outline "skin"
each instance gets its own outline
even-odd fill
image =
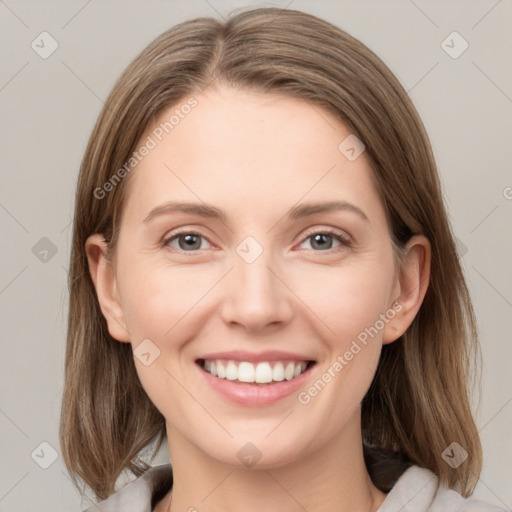
[[[105,259],[105,245],[100,234],[91,235],[86,245],[91,274],[112,337],[135,348],[146,338],[160,349],[160,354],[148,367],[135,358],[136,369],[146,393],[165,417],[174,477],[171,510],[229,511],[376,511],[386,496],[372,485],[362,457],[360,404],[372,380],[383,344],[393,342],[407,329],[418,311],[427,289],[430,267],[430,245],[423,236],[415,236],[408,243],[400,272],[395,266],[387,221],[365,154],[350,162],[337,147],[351,132],[332,115],[301,100],[232,89],[222,85],[195,96],[199,104],[140,162],[130,179],[115,260],[111,266]],[[298,403],[297,392],[271,405],[254,408],[226,401],[200,379],[194,360],[207,352],[239,349],[254,352],[281,350],[303,354],[317,362],[301,390],[307,390],[349,347],[358,334],[374,324],[398,300],[402,310],[307,404]],[[151,209],[171,199],[210,204],[225,212],[225,221],[181,212],[158,216],[148,223],[143,222]],[[284,214],[298,203],[344,200],[363,210],[367,220],[348,210],[319,213],[292,221]],[[235,252],[246,236],[253,236],[264,250],[250,265]],[[193,250],[187,249],[182,237],[163,245],[162,241],[180,227],[203,235]],[[244,466],[236,454],[249,441],[261,452],[261,459],[251,468]],[[349,246],[328,237],[322,246],[311,235],[330,227],[351,240]],[[141,144],[157,124],[168,119],[173,106],[145,131]],[[158,505],[157,512],[168,510],[169,494]]]

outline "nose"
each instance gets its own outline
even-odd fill
[[[255,261],[249,262],[245,260],[237,254],[233,255],[234,269],[227,275],[223,291],[223,299],[220,308],[221,318],[228,324],[236,324],[243,327],[248,331],[259,332],[270,326],[276,327],[288,323],[293,316],[293,293],[287,286],[285,276],[280,275],[279,266],[267,254],[267,250],[263,252]]]

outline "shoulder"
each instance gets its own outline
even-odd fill
[[[399,510],[403,512],[506,512],[505,510],[490,504],[471,498],[465,498],[455,491],[439,483],[437,476],[429,470],[416,466],[412,466],[403,473],[389,493],[377,512],[395,512]]]
[[[126,485],[121,489],[100,503],[92,505],[82,512],[96,512],[100,510],[104,512],[151,512],[154,498],[157,494],[162,495],[169,490],[172,484],[172,470],[170,464],[166,464],[152,467],[142,475]]]

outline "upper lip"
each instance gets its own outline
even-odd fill
[[[275,351],[251,352],[239,350],[230,351],[209,353],[197,358],[201,360],[227,360],[253,362],[256,363],[258,362],[277,361],[289,360],[304,361],[313,361],[312,358],[296,353],[281,351]]]

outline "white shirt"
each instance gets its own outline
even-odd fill
[[[459,493],[440,484],[436,475],[429,470],[416,466],[412,466],[405,471],[390,491],[377,512],[505,512],[505,510],[472,498],[463,498]],[[171,464],[166,464],[153,467],[141,476],[128,484],[105,500],[84,510],[84,512],[145,512],[152,512],[151,501],[154,491],[158,488],[167,485],[169,491],[172,480]]]

